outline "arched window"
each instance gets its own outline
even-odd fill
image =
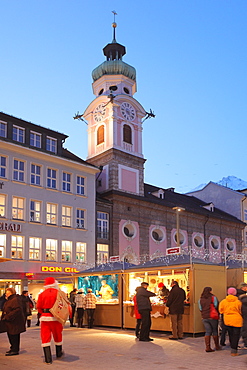
[[[127,143],[132,144],[132,134],[131,127],[129,125],[125,124],[124,123],[123,130],[123,141]]]
[[[104,142],[104,125],[102,125],[98,128],[97,135],[97,145],[98,145]]]

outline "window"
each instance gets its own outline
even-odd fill
[[[105,244],[97,244],[97,262],[98,264],[102,264],[108,262],[109,256],[109,245]]]
[[[5,217],[6,215],[6,195],[0,194],[0,217]]]
[[[6,172],[7,166],[6,168],[7,162],[6,157],[2,156],[0,156],[0,177],[6,178]]]
[[[77,194],[82,195],[86,194],[85,193],[85,178],[80,176],[77,176]]]
[[[14,259],[23,259],[24,240],[24,237],[22,236],[16,236],[12,235],[11,238],[11,257]]]
[[[134,239],[137,233],[137,231],[135,225],[129,221],[125,222],[122,228],[123,235],[129,239],[127,240],[131,240]]]
[[[131,127],[129,125],[125,124],[124,123],[123,130],[123,141],[127,143],[132,144],[132,134]]]
[[[79,262],[83,263],[86,262],[86,243],[78,242],[76,244],[76,261]]]
[[[71,226],[71,212],[72,214],[71,210],[71,207],[67,206],[62,206],[62,226],[72,227]]]
[[[97,212],[97,237],[100,238],[104,239],[108,239],[109,227],[109,217],[108,213],[101,212]]]
[[[24,180],[24,162],[19,160],[16,160],[15,158],[14,163],[13,178],[14,180],[23,182]]]
[[[47,204],[47,224],[56,224],[57,222],[57,206],[56,204],[48,203]]]
[[[33,164],[31,164],[31,184],[34,185],[40,186],[41,182],[41,166]]]
[[[46,260],[49,261],[56,261],[57,259],[57,240],[53,239],[46,239]]]
[[[151,233],[151,236],[153,240],[157,242],[161,242],[165,239],[165,235],[162,229],[158,228],[154,228]]]
[[[0,122],[0,136],[6,138],[7,136],[7,123],[3,122]]]
[[[29,240],[29,259],[32,260],[40,260],[41,251],[41,247],[42,239],[40,238],[34,237],[30,237]]]
[[[97,145],[98,145],[104,142],[104,125],[102,125],[98,128],[97,133]]]
[[[25,129],[17,126],[13,126],[13,140],[17,141],[21,143],[24,143]]]
[[[244,221],[247,221],[247,209],[245,209],[244,212]]]
[[[0,234],[0,257],[5,257],[6,243],[6,235],[4,234]]]
[[[32,200],[30,202],[30,221],[35,222],[41,222],[41,203],[40,201]]]
[[[81,209],[77,209],[76,212],[76,227],[82,229],[86,228],[85,227],[85,210]]]
[[[12,218],[15,219],[24,220],[24,199],[19,197],[15,197],[15,195],[12,200]]]
[[[73,260],[71,259],[72,253],[72,241],[62,241],[62,262],[70,262]]]
[[[41,134],[34,132],[31,131],[30,134],[30,145],[38,148],[41,148]]]
[[[47,170],[47,187],[49,188],[56,189],[56,173],[57,171],[53,169],[49,168]]]
[[[71,174],[64,172],[63,173],[62,189],[62,190],[68,192],[72,191],[71,190]]]
[[[56,139],[55,139],[48,137],[46,139],[46,150],[51,152],[56,153],[57,151],[57,143]]]

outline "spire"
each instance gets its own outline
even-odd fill
[[[116,43],[116,34],[115,29],[116,31],[117,23],[115,21],[115,16],[117,15],[116,11],[112,11],[112,12],[114,15],[114,22],[112,23],[113,31],[113,38],[112,43]]]
[[[125,47],[122,45],[117,43],[116,38],[116,30],[117,24],[115,21],[115,16],[117,15],[116,11],[112,11],[112,12],[114,15],[114,22],[112,23],[113,31],[113,39],[111,44],[107,44],[103,49],[103,51],[107,61],[116,60],[122,60],[122,58],[126,53]]]

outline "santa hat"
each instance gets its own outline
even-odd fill
[[[47,277],[45,280],[45,289],[49,288],[53,288],[58,289],[58,281],[54,280],[56,279],[52,277]]]
[[[158,285],[158,288],[163,288],[164,286],[164,285],[161,281]]]
[[[237,292],[237,291],[234,287],[230,287],[227,292],[229,294],[227,295],[232,295],[236,296]]]

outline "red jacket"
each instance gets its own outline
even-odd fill
[[[134,314],[136,319],[141,319],[141,315],[138,310],[137,305],[136,298],[136,294],[133,298],[134,306]]]
[[[41,314],[41,318],[45,321],[56,320],[50,312],[43,312],[44,309],[48,309],[52,308],[56,300],[57,296],[58,290],[54,288],[48,288],[43,291],[43,292],[39,294],[37,304],[37,306],[36,306],[39,313]]]

